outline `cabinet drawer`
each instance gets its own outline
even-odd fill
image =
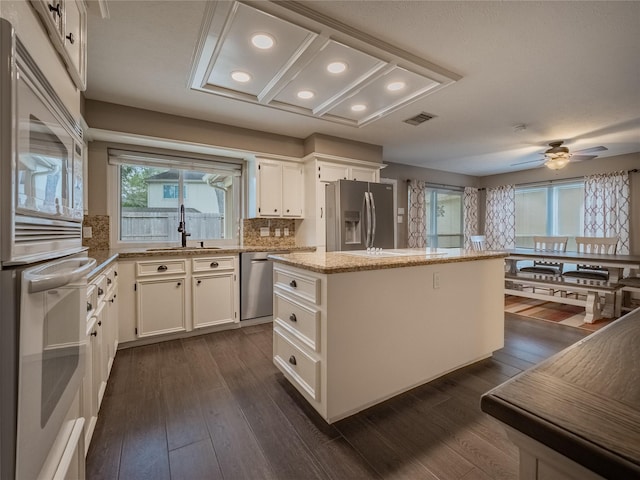
[[[186,274],[186,260],[166,260],[164,261],[144,261],[136,263],[137,272],[137,276],[165,275]]]
[[[275,293],[274,302],[274,319],[275,323],[285,330],[297,340],[301,342],[314,351],[320,352],[320,326],[321,312],[307,307],[279,293]]]
[[[94,285],[96,289],[96,293],[97,301],[104,301],[107,289],[107,278],[105,274],[101,274],[92,281],[92,285]]]
[[[97,307],[98,298],[97,297],[97,287],[91,283],[87,288],[86,309],[86,313],[87,323],[90,319],[94,314]]]
[[[233,270],[235,266],[234,258],[236,258],[232,256],[230,257],[216,257],[198,258],[192,259],[192,268],[193,272],[215,271],[226,270]]]
[[[285,373],[300,387],[315,400],[319,402],[320,396],[320,360],[314,358],[309,355],[289,339],[279,327],[274,327],[274,361],[279,368]]]
[[[117,281],[117,269],[115,265],[111,267],[105,272],[106,280],[106,286],[109,294],[116,285]]]
[[[274,265],[274,285],[282,289],[295,296],[315,304],[320,304],[320,279],[306,276],[283,269]]]

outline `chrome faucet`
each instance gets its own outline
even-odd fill
[[[181,233],[181,246],[186,248],[187,244],[187,237],[192,235],[186,231],[185,213],[185,209],[184,204],[180,204],[180,219],[177,231]]]

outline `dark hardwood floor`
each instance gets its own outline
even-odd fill
[[[517,478],[518,453],[497,422],[479,410],[479,395],[585,336],[586,331],[506,314],[505,347],[484,361],[468,366],[329,426],[287,381],[272,364],[272,326],[268,324],[122,350],[117,355],[87,458],[87,479],[252,479],[377,478],[493,480]]]

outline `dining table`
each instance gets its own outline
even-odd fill
[[[516,248],[506,250],[508,254],[506,258],[505,279],[509,280],[522,275],[518,269],[518,262],[527,261],[550,262],[568,264],[579,265],[593,265],[608,271],[608,281],[599,283],[612,287],[612,292],[604,294],[604,305],[602,309],[606,317],[621,316],[621,304],[618,283],[621,279],[627,276],[640,276],[640,255],[620,254],[605,254],[569,251],[570,252],[542,251],[531,248]]]

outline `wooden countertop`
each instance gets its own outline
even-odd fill
[[[401,249],[383,251],[382,254],[375,254],[365,255],[346,252],[295,252],[287,254],[274,254],[269,256],[273,261],[319,273],[327,274],[395,268],[469,261],[506,257],[508,253],[501,251],[476,251],[461,249]]]
[[[637,309],[597,332],[485,394],[481,400],[481,409],[506,424],[606,478],[640,478],[640,309]]]

